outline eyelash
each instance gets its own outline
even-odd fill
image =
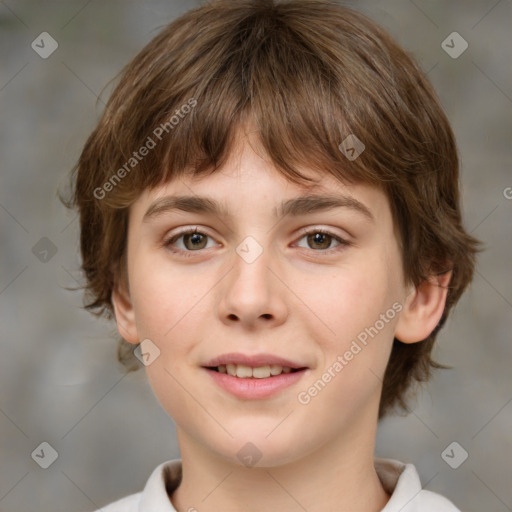
[[[352,245],[348,241],[333,233],[327,230],[319,228],[306,230],[301,232],[299,240],[310,234],[322,234],[330,237],[339,242],[338,246],[329,249],[319,250],[309,249],[322,255],[330,255],[334,252],[342,250],[347,246]],[[164,241],[162,245],[173,253],[179,254],[185,257],[193,257],[194,253],[201,252],[201,249],[194,251],[178,249],[172,248],[172,244],[176,242],[181,237],[188,234],[200,234],[212,238],[211,236],[197,228],[189,228],[173,235],[172,237]]]

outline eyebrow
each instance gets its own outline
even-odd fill
[[[331,210],[337,208],[347,208],[359,213],[373,221],[374,217],[368,207],[353,197],[332,195],[303,195],[282,202],[279,208],[273,208],[273,214],[275,218],[282,218],[288,215],[297,216]],[[179,196],[169,196],[159,199],[150,205],[143,217],[143,222],[149,221],[150,219],[165,213],[177,210],[193,213],[202,213],[225,217],[229,217],[229,212],[225,205],[209,197],[199,196],[177,195]]]

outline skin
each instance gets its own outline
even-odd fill
[[[327,176],[300,169],[321,180],[316,187],[289,182],[257,148],[257,140],[249,134],[240,135],[227,163],[213,174],[199,179],[181,178],[142,193],[130,209],[127,249],[128,286],[119,281],[112,296],[119,332],[131,344],[149,338],[161,353],[146,369],[151,386],[165,410],[175,420],[183,467],[183,481],[170,498],[178,511],[258,511],[265,510],[380,511],[389,499],[374,470],[373,459],[381,387],[394,336],[406,343],[421,341],[433,330],[442,315],[449,275],[433,278],[416,289],[404,281],[400,248],[387,198],[382,191],[364,184],[348,185]],[[249,354],[269,353],[297,361],[309,368],[297,383],[264,400],[240,400],[217,387],[201,364],[228,351]],[[284,200],[305,194],[319,194],[327,192],[356,199],[370,210],[373,219],[352,208],[345,207],[276,220],[271,211]],[[307,390],[348,349],[356,336],[374,323],[397,302],[403,307],[333,379],[307,404],[298,403],[298,393]],[[145,221],[142,216],[157,199],[178,194],[207,196],[225,203],[229,216],[177,211],[162,212]],[[264,252],[249,264],[234,250],[250,234]],[[236,455],[248,441],[257,447],[262,456],[255,467],[246,467]],[[205,235],[198,250],[186,235],[165,246],[182,228],[195,228]],[[301,232],[304,227],[312,236],[321,227],[334,235],[316,243]],[[340,244],[334,237],[342,238],[349,244]]]

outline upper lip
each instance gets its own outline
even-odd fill
[[[295,369],[306,368],[306,366],[296,362],[277,356],[270,354],[265,354],[247,355],[239,353],[228,353],[216,357],[206,362],[203,366],[206,367],[216,367],[220,365],[234,364],[237,365],[243,365],[251,367],[260,367],[270,365],[275,365]]]

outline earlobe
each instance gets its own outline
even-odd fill
[[[431,276],[417,287],[408,295],[406,300],[395,330],[395,338],[404,343],[413,343],[422,341],[430,335],[440,321],[445,307],[449,284],[452,274],[452,270],[443,274]]]
[[[120,335],[128,342],[134,344],[139,344],[139,339],[136,327],[134,311],[126,284],[117,282],[115,285],[111,295],[111,299],[114,309],[116,323]]]

